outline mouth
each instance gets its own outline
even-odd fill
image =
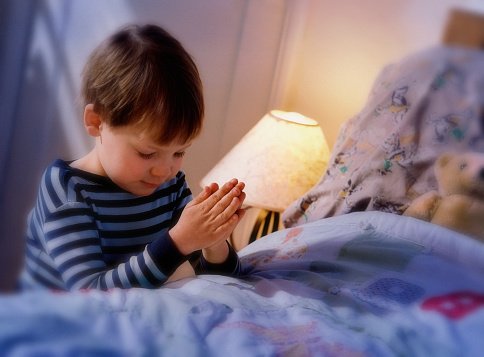
[[[156,188],[161,185],[158,183],[152,183],[144,181],[141,181],[143,185],[144,185],[151,188]]]

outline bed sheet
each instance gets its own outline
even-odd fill
[[[0,296],[0,350],[4,356],[75,356],[79,355],[140,356],[428,356],[479,356],[484,352],[482,333],[484,329],[484,245],[467,237],[429,223],[398,215],[376,211],[353,213],[329,218],[273,233],[255,242],[239,252],[246,275],[240,278],[206,275],[172,282],[157,290],[142,289],[99,291],[83,291],[70,293],[34,292]]]

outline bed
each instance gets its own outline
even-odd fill
[[[120,290],[65,293],[36,292],[20,296],[3,296],[0,300],[0,346],[3,356],[75,356],[79,355],[138,356],[473,356],[482,355],[484,318],[484,249],[479,242],[422,221],[383,212],[356,212],[317,221],[271,234],[244,248],[239,254],[247,269],[247,276],[240,279],[211,275],[185,279],[170,283],[158,290]]]
[[[66,293],[46,291],[0,295],[0,352],[7,356],[287,356],[481,356],[484,350],[484,244],[476,239],[430,223],[402,215],[405,208],[417,196],[436,186],[432,166],[441,151],[484,151],[484,126],[482,115],[484,104],[484,51],[451,46],[437,46],[409,56],[385,68],[376,80],[365,106],[360,113],[346,123],[334,148],[329,167],[316,185],[282,214],[287,228],[261,238],[239,251],[244,273],[240,278],[204,274],[171,282],[156,290],[137,289],[100,291],[90,290]]]

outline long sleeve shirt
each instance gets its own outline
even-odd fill
[[[160,186],[154,193],[148,196],[136,196],[120,188],[108,178],[70,167],[66,161],[57,160],[46,169],[42,178],[36,203],[28,218],[25,266],[21,282],[24,288],[40,287],[64,290],[72,290],[84,288],[96,288],[100,289],[137,287],[152,288],[162,285],[168,278],[188,257],[180,254],[167,231],[175,225],[185,206],[192,198],[183,172],[179,171],[176,177]],[[229,245],[229,255],[223,264],[212,264],[206,261],[201,254],[197,273],[219,273],[229,275],[240,274],[240,262],[234,250]]]

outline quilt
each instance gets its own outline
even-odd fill
[[[372,211],[352,213],[319,220],[276,232],[258,240],[239,252],[244,268],[244,275],[238,278],[210,275],[202,275],[172,282],[156,290],[133,289],[129,290],[114,289],[106,292],[91,290],[63,293],[48,291],[29,292],[0,296],[0,351],[3,356],[310,356],[481,356],[484,351],[484,283],[484,245],[465,236],[426,222],[386,212]]]

